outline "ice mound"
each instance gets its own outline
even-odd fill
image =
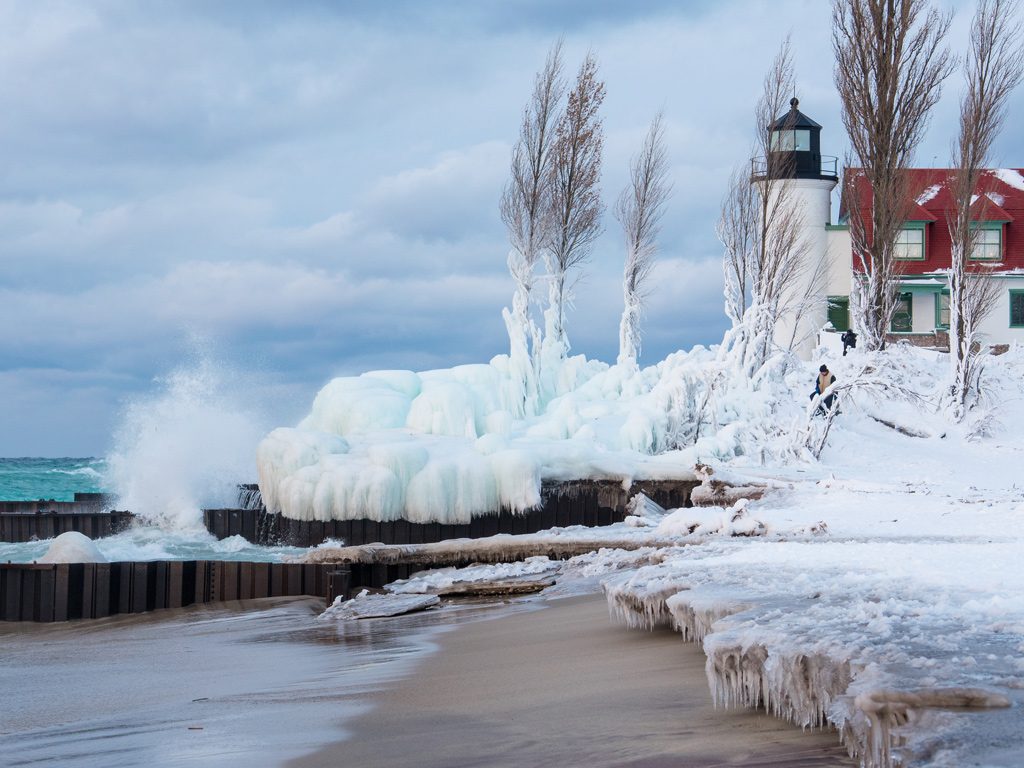
[[[100,551],[93,540],[79,532],[70,531],[59,535],[54,539],[46,553],[36,561],[40,563],[104,563],[108,560]]]
[[[728,461],[747,454],[763,458],[764,451],[793,453],[782,425],[804,413],[803,403],[786,394],[780,398],[781,378],[759,387],[744,381],[712,397],[708,387],[729,380],[722,371],[707,373],[723,365],[713,351],[697,348],[640,371],[632,366],[610,366],[580,357],[566,359],[542,397],[524,402],[504,355],[486,363],[425,372],[381,371],[334,379],[317,394],[310,414],[295,428],[274,429],[259,445],[257,459],[260,491],[269,511],[298,519],[406,519],[417,522],[465,523],[476,515],[526,511],[539,505],[541,482],[608,478],[628,487],[635,479],[693,480],[692,466],[699,460]],[[787,402],[787,418],[780,418],[778,401]]]

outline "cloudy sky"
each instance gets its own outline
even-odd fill
[[[499,312],[513,292],[505,265],[507,245],[497,206],[522,108],[549,45],[563,34],[570,69],[592,48],[607,84],[605,199],[614,200],[652,115],[664,109],[674,192],[666,214],[661,256],[646,322],[643,362],[654,362],[673,350],[718,341],[724,328],[718,248],[713,228],[726,177],[747,155],[753,129],[751,111],[764,73],[785,34],[792,34],[802,110],[824,125],[823,152],[842,156],[845,147],[832,80],[829,7],[824,0],[620,2],[616,0],[415,2],[367,0],[76,2],[1,1],[0,9],[0,455],[102,455],[126,404],[159,386],[155,381],[202,352],[213,356],[281,425],[295,422],[330,376],[384,367],[422,369],[487,360],[508,346]],[[621,234],[609,214],[568,323],[573,352],[614,359],[620,306]],[[944,165],[954,125],[959,80],[950,79],[918,164]],[[997,145],[998,162],[1024,166],[1024,141],[1012,126]],[[950,39],[962,50],[972,3],[962,2]],[[1010,127],[1024,117],[1020,95],[1010,107]]]

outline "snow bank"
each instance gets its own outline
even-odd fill
[[[950,425],[941,408],[949,357],[897,345],[887,353],[838,355],[823,349],[812,365],[778,365],[757,382],[737,377],[709,350],[682,353],[644,371],[581,367],[572,390],[550,399],[539,413],[517,417],[503,402],[447,393],[462,419],[430,421],[430,429],[466,429],[463,434],[441,435],[392,426],[369,432],[323,433],[342,440],[310,462],[312,483],[322,482],[333,459],[387,467],[405,489],[433,463],[420,491],[435,505],[492,491],[459,473],[487,477],[483,461],[509,451],[534,472],[511,483],[599,476],[627,484],[637,477],[691,473],[698,462],[713,467],[713,478],[752,489],[772,489],[764,498],[698,509],[667,510],[635,495],[627,522],[604,530],[562,529],[532,535],[401,547],[321,548],[310,559],[434,563],[462,557],[484,562],[543,556],[523,564],[444,572],[425,578],[437,582],[473,582],[558,563],[556,592],[572,577],[603,575],[610,612],[629,627],[672,626],[705,648],[710,690],[719,706],[757,706],[804,726],[831,725],[864,765],[1016,765],[1024,746],[1018,715],[1024,703],[1024,572],[1020,569],[1024,491],[1013,469],[1024,448],[1024,348],[984,359],[983,388],[999,395],[972,412],[964,425]],[[843,413],[823,436],[824,419],[807,415],[815,370],[824,361],[837,376]],[[475,372],[459,381],[464,388],[491,375]],[[821,444],[820,461],[811,460],[807,445]],[[300,469],[282,472],[284,488]],[[427,590],[412,579],[401,589]],[[513,492],[497,488],[499,502]],[[468,436],[471,406],[474,437]]]

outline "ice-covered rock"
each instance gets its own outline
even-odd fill
[[[347,620],[392,617],[425,610],[437,606],[441,599],[435,595],[397,594],[370,594],[365,591],[350,600],[344,600],[339,596],[318,618],[322,620]]]
[[[101,552],[93,540],[79,532],[69,531],[59,535],[53,540],[45,554],[36,561],[40,563],[104,563],[108,560]]]

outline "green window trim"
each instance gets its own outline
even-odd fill
[[[950,290],[945,288],[940,291],[935,293],[935,330],[949,330],[949,302]],[[945,299],[945,308],[946,322],[942,323],[943,307],[943,299]]]
[[[893,313],[890,328],[890,332],[895,334],[906,333],[913,333],[913,294],[909,292],[903,292],[899,294],[897,309]],[[904,306],[905,310],[900,309],[900,305]]]
[[[1009,289],[1009,328],[1024,328],[1024,289]],[[1018,308],[1018,322],[1014,324],[1014,302],[1016,297],[1019,301]]]
[[[980,223],[972,222],[971,230],[979,230],[986,235],[975,244],[969,257],[969,261],[1000,262],[1003,258],[1003,222],[986,222]],[[980,246],[985,253],[990,253],[993,255],[978,255],[977,250]],[[996,233],[997,237],[993,239],[988,237],[988,233]]]
[[[898,261],[925,261],[927,257],[925,226],[927,222],[907,221],[903,226],[898,234],[893,253],[893,258]],[[921,255],[900,255],[901,250],[909,251],[911,247]]]

